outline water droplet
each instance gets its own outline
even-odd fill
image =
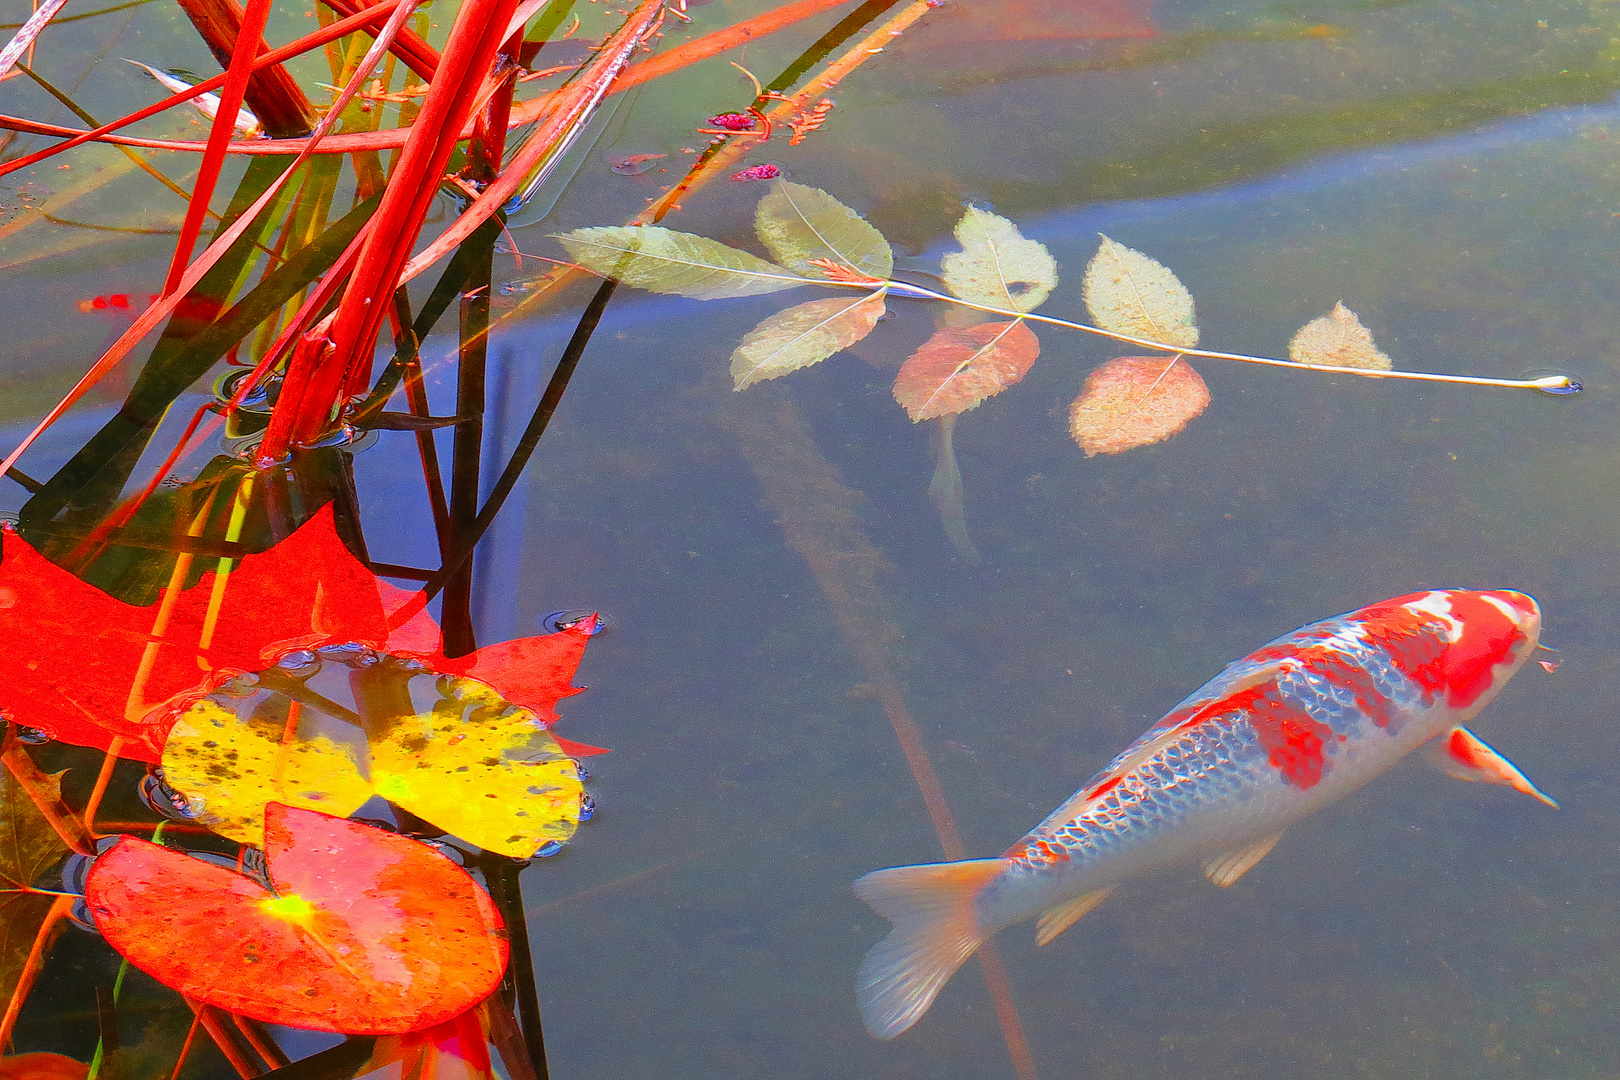
[[[575,760],[576,771],[579,781],[583,783],[590,779],[590,773],[584,764]]]
[[[591,820],[596,810],[596,805],[593,798],[587,794],[581,796],[581,803],[578,820],[582,823]]]
[[[1583,385],[1572,380],[1566,386],[1538,387],[1542,392],[1556,396],[1568,396],[1583,393]]]
[[[538,858],[544,858],[553,856],[560,852],[564,846],[564,842],[555,840],[548,840],[536,850],[533,857]]]
[[[570,609],[549,612],[540,619],[541,627],[549,633],[555,633],[575,627],[596,615],[596,626],[591,632],[592,636],[600,633],[613,623],[612,618],[603,613],[587,609]]]
[[[52,737],[49,733],[41,729],[17,724],[16,733],[18,741],[27,745],[39,745],[51,741]]]

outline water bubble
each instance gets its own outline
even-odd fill
[[[155,768],[141,779],[138,791],[140,799],[147,807],[160,815],[176,821],[193,821],[196,815],[191,803],[185,795],[168,785],[161,768]]]
[[[613,623],[612,618],[604,613],[587,609],[570,609],[549,612],[540,619],[540,626],[550,634],[573,628],[589,619],[594,615],[596,619],[595,628],[589,633],[593,636],[600,633]]]
[[[590,778],[590,773],[584,764],[576,760],[575,763],[577,775],[580,782],[587,782]]]
[[[119,837],[110,836],[101,838],[97,841],[95,855],[73,854],[64,861],[60,874],[62,891],[82,895],[85,891],[88,872],[96,857],[116,843]]]
[[[243,673],[226,680],[217,688],[216,692],[227,696],[238,697],[246,696],[256,692],[259,680],[257,675],[253,673]]]
[[[74,901],[69,910],[68,915],[69,920],[77,929],[100,936],[100,932],[94,922],[86,901],[81,897]]]
[[[276,660],[276,666],[288,673],[299,676],[311,675],[320,670],[321,665],[319,659],[315,653],[306,649],[294,649],[284,654]]]
[[[533,857],[538,858],[544,858],[553,856],[560,852],[564,846],[564,842],[556,840],[548,840],[535,851]]]
[[[581,823],[591,820],[596,810],[596,805],[594,800],[589,794],[582,794],[579,814],[578,819]]]
[[[25,745],[39,745],[51,741],[52,737],[48,732],[38,728],[21,725],[17,725],[15,729],[17,740]]]
[[[374,649],[358,642],[346,642],[319,647],[316,652],[320,658],[343,663],[351,667],[363,668],[373,666],[379,663],[381,658]]]
[[[279,382],[279,378],[263,379],[247,393],[239,404],[238,409],[250,411],[268,411],[271,403],[271,386]],[[253,374],[252,369],[242,369],[226,373],[216,380],[213,389],[215,397],[222,402],[229,402],[246,379]]]

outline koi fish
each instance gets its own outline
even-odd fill
[[[1536,600],[1520,592],[1447,590],[1409,594],[1303,627],[1231,664],[1154,725],[1000,858],[882,869],[855,882],[855,893],[895,925],[866,955],[859,968],[857,996],[866,1026],[876,1038],[894,1038],[918,1021],[955,970],[999,929],[1035,917],[1037,944],[1044,945],[1104,900],[1119,882],[1155,869],[1197,862],[1214,885],[1229,887],[1273,849],[1289,826],[1362,786],[1420,747],[1439,770],[1457,779],[1505,785],[1555,807],[1516,767],[1463,726],[1490,702],[1537,648],[1541,615]]]
[[[190,89],[193,84],[141,62],[125,58],[125,61],[146,71],[148,75],[173,93],[179,93]],[[240,108],[233,123],[234,129],[244,136],[254,136],[260,133],[260,123],[255,114],[245,108]],[[219,94],[209,92],[198,95],[189,101],[209,120],[213,120],[218,113],[220,102]]]

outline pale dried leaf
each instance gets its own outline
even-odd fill
[[[755,223],[758,236],[773,256],[788,268],[809,277],[824,277],[824,271],[812,264],[812,260],[827,259],[860,272],[868,277],[886,281],[893,270],[892,249],[880,232],[851,209],[821,189],[779,180],[757,206]]]
[[[1023,237],[1013,222],[985,210],[970,206],[955,228],[955,236],[963,250],[947,254],[943,260],[943,278],[948,289],[959,298],[975,303],[1025,312],[1034,310],[1048,298],[1058,281],[1056,261],[1041,243]]]
[[[1115,454],[1173,437],[1206,408],[1210,399],[1208,389],[1200,375],[1184,359],[1159,356],[1133,356],[1114,359],[1096,368],[1087,378],[1081,394],[1071,405],[1070,433],[1088,455]]]
[[[1299,330],[1289,344],[1290,359],[1299,364],[1390,370],[1393,366],[1392,359],[1378,348],[1371,333],[1360,321],[1357,315],[1340,302],[1328,315],[1312,320]]]
[[[778,291],[806,283],[803,276],[742,251],[703,237],[654,226],[610,226],[579,229],[557,237],[576,263],[600,275],[649,291],[705,299],[758,295]]]
[[[1022,379],[1039,355],[1039,341],[1022,319],[1009,322],[984,323],[962,329],[948,328],[939,330],[901,366],[894,387],[894,395],[914,422],[967,411]]]
[[[730,368],[736,390],[812,365],[861,340],[872,330],[885,311],[884,293],[880,291],[856,298],[839,297],[808,302],[786,309],[764,320],[746,335],[732,355]]]
[[[1100,248],[1087,266],[1083,286],[1083,298],[1096,324],[1105,330],[1180,348],[1195,348],[1199,339],[1191,296],[1173,272],[1150,257],[1102,235]]]

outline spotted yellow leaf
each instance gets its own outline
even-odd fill
[[[262,844],[265,806],[272,802],[347,817],[375,794],[471,844],[504,855],[526,859],[549,841],[565,842],[578,826],[584,792],[578,766],[549,733],[535,712],[505,700],[495,689],[475,678],[436,674],[410,662],[384,656],[367,666],[299,678],[274,670],[238,680],[195,702],[176,721],[165,744],[162,767],[182,814],[227,837],[249,844]]]

